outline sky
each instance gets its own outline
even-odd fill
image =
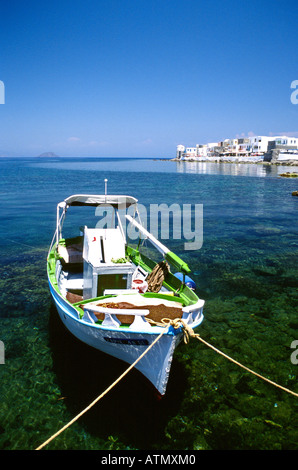
[[[113,157],[138,157],[173,158],[178,144],[189,146],[249,135],[298,135],[298,105],[291,101],[291,83],[298,79],[298,2],[290,0],[213,1],[189,0],[53,0],[49,2],[37,0],[2,0],[0,4],[0,81],[4,83],[5,103],[0,105],[0,156],[37,156],[44,152],[53,152],[60,156]]]

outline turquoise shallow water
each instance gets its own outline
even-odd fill
[[[203,246],[198,251],[184,251],[184,240],[170,239],[166,244],[186,260],[193,270],[199,296],[206,300],[205,319],[199,331],[203,338],[241,363],[285,387],[297,392],[297,365],[291,362],[292,342],[298,339],[297,222],[298,199],[290,194],[297,189],[297,180],[277,177],[288,168],[258,165],[201,163],[180,163],[138,159],[61,159],[54,161],[35,159],[2,159],[0,163],[1,264],[0,269],[0,339],[5,345],[5,364],[0,364],[0,449],[34,449],[68,422],[113,382],[127,366],[78,342],[64,330],[51,303],[46,278],[46,255],[55,227],[56,203],[73,193],[103,193],[103,179],[108,177],[108,192],[134,195],[145,207],[152,203],[203,204]],[[115,450],[134,449],[186,450],[209,449],[297,449],[297,399],[239,368],[195,339],[187,345],[181,344],[176,350],[166,396],[159,402],[138,372],[133,372],[83,417],[48,445],[49,449]]]

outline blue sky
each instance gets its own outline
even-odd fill
[[[297,21],[298,1],[284,0],[259,1],[141,0],[27,1],[11,0],[0,4],[0,79],[5,83],[5,104],[0,105],[0,156],[34,156],[50,151],[62,156],[99,156],[174,157],[177,144],[192,145],[245,135],[289,134],[298,136],[298,106],[291,103],[291,82],[298,79],[297,55],[298,35]]]

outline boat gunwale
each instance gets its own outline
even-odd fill
[[[59,304],[60,308],[62,308],[64,313],[72,320],[74,320],[79,323],[92,328],[120,333],[139,334],[159,335],[167,326],[151,325],[152,330],[134,330],[129,327],[125,326],[114,327],[108,326],[110,327],[103,326],[99,323],[91,323],[86,321],[79,317],[79,313],[75,306],[63,297],[61,293],[56,290],[48,276],[48,281],[54,297],[56,303],[56,296],[58,296],[60,300]],[[166,333],[165,331],[165,335],[175,336],[182,332],[182,327],[175,329],[171,326]],[[71,314],[66,308],[66,306],[70,308],[75,312],[77,316]],[[112,298],[109,296],[105,298]],[[101,297],[102,299],[106,297]],[[200,324],[202,320],[198,323]]]
[[[58,296],[60,301],[59,303],[65,314],[71,319],[76,321],[80,324],[82,324],[88,327],[99,329],[107,331],[120,332],[132,334],[142,334],[157,335],[161,333],[167,326],[151,325],[152,330],[134,330],[129,327],[125,326],[120,326],[116,328],[103,326],[99,323],[91,323],[86,321],[79,317],[79,312],[75,305],[72,304],[56,289],[48,274],[48,280],[50,287],[53,292],[51,293],[56,303],[56,296]],[[182,332],[183,326],[176,329],[175,330],[171,325],[167,332],[165,332],[166,335],[175,336]],[[193,329],[200,325],[205,317],[202,312],[195,323],[188,325]],[[109,298],[114,298],[118,296],[110,295],[108,296],[101,296],[100,299]],[[76,316],[71,314],[67,309],[66,306],[71,308],[76,314]],[[88,299],[87,303],[95,300],[97,299]]]

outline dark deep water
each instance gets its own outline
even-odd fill
[[[203,247],[196,251],[184,251],[184,241],[175,239],[163,242],[186,260],[192,269],[199,296],[205,300],[205,319],[198,331],[203,338],[244,365],[297,393],[297,365],[291,360],[293,341],[297,340],[297,316],[298,294],[297,258],[298,250],[297,227],[298,198],[290,194],[298,188],[298,179],[278,178],[288,168],[261,165],[171,162],[136,159],[58,159],[54,161],[38,159],[10,159],[0,158],[1,263],[0,268],[0,339],[5,344],[5,364],[0,364],[0,449],[31,450],[36,448],[67,423],[101,393],[125,370],[127,366],[79,342],[65,330],[51,304],[46,275],[46,256],[55,228],[57,203],[73,193],[103,193],[104,178],[108,178],[108,193],[133,195],[143,204],[203,204]],[[143,449],[164,450],[225,450],[232,449],[297,450],[297,398],[257,378],[220,356],[194,338],[188,345],[182,344],[176,349],[166,396],[157,402],[151,389],[138,373],[133,371],[91,410],[48,445],[47,449],[108,450]]]

